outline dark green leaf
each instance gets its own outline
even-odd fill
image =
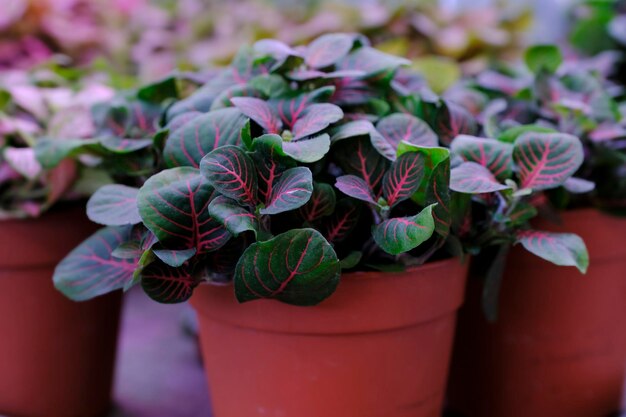
[[[110,226],[133,225],[141,222],[137,206],[137,198],[138,188],[115,184],[110,184],[102,187],[95,192],[89,200],[87,204],[87,215],[89,219],[96,223]]]
[[[379,224],[374,226],[372,230],[374,239],[379,246],[386,252],[393,255],[397,255],[412,250],[430,238],[435,230],[435,226],[432,214],[433,204],[422,210],[420,213],[414,216],[388,219]]]

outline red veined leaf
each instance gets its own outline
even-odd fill
[[[439,147],[425,147],[412,144],[406,142],[402,142],[398,145],[397,156],[399,157],[406,153],[416,152],[422,155],[424,159],[424,175],[417,192],[413,194],[412,199],[421,205],[426,205],[426,195],[428,186],[431,182],[431,178],[434,170],[439,164],[449,159],[450,157],[450,152],[447,148]]]
[[[409,152],[401,155],[391,166],[384,178],[383,183],[383,194],[389,206],[392,207],[399,203],[411,197],[419,188],[424,177],[424,165],[425,159],[423,155],[417,152]]]
[[[218,249],[230,239],[230,235],[226,229],[209,215],[207,208],[214,195],[214,189],[203,178],[198,169],[187,167],[181,167],[164,170],[158,173],[148,179],[139,191],[137,198],[139,213],[145,226],[162,242],[168,242],[168,247],[175,247],[179,249],[188,249],[195,248],[198,255]]]
[[[583,162],[584,156],[581,141],[576,137],[571,135],[558,133],[545,133],[527,132],[518,137],[514,145],[513,158],[518,167],[522,187],[540,190],[558,187],[576,172]]]
[[[196,253],[195,248],[186,249],[182,250],[174,250],[162,248],[153,248],[152,250],[155,255],[159,259],[167,265],[173,267],[179,267],[193,257]]]
[[[281,133],[282,122],[273,109],[267,102],[261,99],[250,97],[236,97],[231,99],[231,102],[244,114],[249,117],[257,123],[268,133]]]
[[[256,216],[247,209],[239,205],[233,200],[223,196],[217,196],[210,204],[208,208],[210,215],[224,226],[234,237],[246,231],[252,231],[256,234],[260,228]]]
[[[260,210],[260,214],[276,214],[296,209],[304,205],[309,199],[313,191],[312,174],[309,168],[305,167],[294,167],[283,172],[280,178],[274,185],[270,198],[267,202],[266,207]]]
[[[452,141],[451,146],[452,152],[461,157],[466,161],[475,162],[487,168],[497,178],[501,180],[507,179],[511,177],[513,168],[513,163],[512,156],[513,148],[510,144],[504,143],[494,139],[481,138],[467,135],[459,135]]]
[[[361,105],[366,103],[372,99],[379,97],[379,93],[371,84],[361,78],[367,75],[363,70],[359,76],[350,76],[334,79],[333,82],[335,90],[330,100],[333,103],[342,106],[348,106]]]
[[[346,239],[356,226],[359,220],[360,208],[353,200],[347,199],[342,199],[337,202],[334,213],[329,218],[325,220],[322,226],[323,234],[330,243],[338,243]]]
[[[116,184],[108,184],[98,189],[89,200],[87,204],[87,216],[95,223],[112,226],[129,225],[140,223],[141,221],[137,206],[137,188]]]
[[[197,275],[199,280],[204,281],[217,281],[223,283],[231,283],[237,262],[239,261],[241,255],[249,245],[249,236],[243,234],[231,240],[228,243],[218,250],[210,253],[205,256],[202,263],[196,271],[195,275]]]
[[[427,123],[411,115],[400,113],[395,113],[381,119],[375,127],[380,134],[375,137],[379,140],[372,140],[374,146],[386,157],[391,160],[396,159],[396,151],[400,142],[406,142],[422,146],[432,147],[438,145],[438,140],[437,136],[428,125]]]
[[[148,296],[154,300],[163,303],[171,304],[184,302],[190,298],[194,289],[200,282],[191,276],[187,267],[172,267],[157,260],[144,267],[141,272],[141,284],[143,289]]]
[[[349,53],[354,44],[355,36],[350,34],[340,33],[326,34],[319,37],[310,43],[307,48],[305,54],[305,63],[310,67],[315,69],[324,68],[335,64]]]
[[[219,147],[227,145],[237,145],[241,140],[241,132],[248,119],[238,110],[233,107],[214,111],[195,117],[176,130],[171,131],[163,152],[164,161],[168,167],[187,166],[198,168],[201,160],[206,154]]]
[[[495,177],[488,169],[477,163],[473,162],[464,162],[451,170],[450,189],[457,192],[473,194],[489,193],[502,190],[509,189],[509,186],[499,183]]]
[[[449,188],[450,178],[450,158],[446,159],[438,163],[435,167],[433,171],[426,190],[426,204],[436,204],[433,209],[432,215],[435,222],[435,231],[444,238],[448,236],[450,229],[452,216],[450,206],[451,205]]]
[[[297,165],[294,160],[286,155],[282,149],[283,141],[280,136],[273,134],[266,134],[254,139],[252,146],[254,151],[251,155],[256,167],[258,176],[258,192],[261,201],[267,204],[272,193],[274,185],[280,178],[284,171]]]
[[[252,159],[242,150],[235,146],[225,146],[216,149],[207,155],[202,159],[200,168],[202,173],[219,193],[233,199],[238,202],[253,207],[257,205],[257,177],[256,168]]]
[[[113,251],[121,244],[130,240],[131,227],[107,227],[98,231],[82,243],[66,256],[55,268],[53,279],[55,287],[70,299],[77,301],[82,301],[123,288],[133,277],[133,273],[137,264],[137,259],[120,259],[112,256]]]
[[[386,252],[393,255],[397,255],[412,250],[431,237],[435,229],[435,225],[432,214],[433,205],[424,208],[419,214],[414,216],[388,219],[373,227],[373,237],[377,244]]]
[[[299,211],[305,221],[306,222],[311,223],[333,213],[336,205],[336,197],[332,186],[329,184],[314,182],[313,185],[313,192],[309,200],[305,205],[301,207]]]
[[[241,257],[236,268],[234,280],[236,297],[240,303],[262,298],[271,298],[293,305],[316,305],[332,294],[339,283],[340,273],[339,261],[332,247],[319,232],[313,229],[294,229],[279,235],[267,241],[257,242],[248,247]]]
[[[329,125],[339,121],[343,118],[343,112],[340,107],[333,104],[325,103],[318,104],[313,104],[307,107],[295,123],[293,129],[294,140],[296,140],[315,134],[328,127]]]
[[[282,147],[284,153],[299,162],[310,163],[316,162],[323,158],[328,152],[330,148],[330,136],[326,133],[310,138],[291,141],[283,142]]]
[[[442,106],[437,113],[434,128],[438,134],[441,142],[445,145],[450,145],[454,138],[461,134],[474,135],[478,132],[478,127],[475,119],[470,113],[458,104],[444,100]]]
[[[267,98],[275,98],[285,95],[289,90],[289,84],[284,77],[276,74],[262,74],[255,77],[249,81],[249,85],[254,88],[257,92],[261,93],[262,97]]]
[[[529,202],[523,201],[518,201],[517,205],[513,209],[509,214],[507,219],[509,223],[515,226],[523,225],[534,217],[538,214],[538,210],[534,205]]]
[[[369,188],[374,191],[374,195],[378,195],[384,175],[390,163],[387,159],[380,154],[372,145],[369,137],[361,137],[348,140],[341,140],[333,147],[335,159],[346,173],[358,176],[367,182]]]
[[[377,203],[372,191],[364,180],[354,175],[345,175],[337,178],[335,186],[337,188],[345,194],[351,197],[376,205]]]
[[[561,266],[575,266],[580,272],[585,273],[588,267],[589,259],[587,249],[582,239],[578,236],[574,234],[564,233],[552,233],[543,231],[531,230],[527,230],[517,233],[517,242],[522,244],[523,247],[530,252],[548,261]]]
[[[302,115],[305,109],[311,104],[326,100],[334,93],[334,87],[330,86],[325,86],[307,93],[302,93],[271,100],[269,103],[278,115],[283,123],[289,130],[293,131],[296,122]]]

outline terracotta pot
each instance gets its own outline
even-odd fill
[[[449,407],[468,417],[605,417],[619,410],[622,403],[626,366],[626,219],[615,218],[590,209],[568,212],[563,215],[564,225],[559,227],[542,224],[540,228],[577,233],[586,241],[591,260],[587,275],[583,276],[575,268],[557,267],[516,247],[509,258],[502,286],[499,318],[496,324],[487,324],[480,311],[481,281],[470,278],[466,305],[460,310],[458,328],[449,388]]]
[[[205,366],[209,380],[215,417],[439,417],[441,412],[457,309],[462,302],[467,268],[456,260],[445,260],[419,267],[404,273],[352,273],[344,276],[335,294],[316,307],[296,307],[269,300],[260,300],[240,305],[235,300],[232,287],[202,286],[191,300],[199,314],[201,339]]]
[[[68,252],[97,228],[84,217],[84,207],[72,207],[66,210],[52,212],[37,219],[1,221],[0,226],[0,346],[0,413],[25,417],[83,417],[102,416],[109,407],[121,296],[114,294],[87,302],[77,303],[68,300],[53,287],[52,276],[54,267]]]

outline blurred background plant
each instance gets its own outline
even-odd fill
[[[157,79],[175,68],[196,69],[229,62],[239,45],[270,37],[292,44],[304,43],[325,32],[362,32],[371,38],[376,46],[386,51],[413,59],[415,67],[436,76],[430,80],[435,90],[442,91],[463,73],[476,73],[494,59],[513,59],[519,56],[520,46],[530,22],[530,13],[522,5],[512,6],[506,2],[473,2],[471,7],[430,0],[356,1],[307,0],[295,2],[284,0],[4,0],[0,6],[0,68],[29,68],[51,58],[62,65],[89,65],[94,69],[109,72],[114,86],[125,87],[133,85],[136,76],[143,82]]]

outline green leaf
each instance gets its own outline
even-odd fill
[[[412,68],[416,70],[425,78],[427,83],[435,92],[439,94],[444,92],[460,79],[462,74],[461,69],[458,63],[452,59],[445,57],[433,55],[429,56],[422,56],[413,61]]]
[[[295,167],[296,163],[293,159],[285,154],[282,148],[283,142],[280,136],[273,134],[266,134],[254,139],[252,146],[254,152],[250,155],[254,161],[257,171],[258,183],[258,192],[261,202],[266,204],[269,202],[275,183],[287,169]]]
[[[316,305],[332,294],[339,283],[340,273],[339,261],[332,247],[319,232],[313,229],[293,229],[267,241],[254,243],[245,250],[237,265],[234,280],[236,297],[240,303],[262,298],[272,298],[289,304],[300,305]]]
[[[303,139],[295,141],[284,142],[282,148],[285,154],[300,162],[307,163],[311,163],[316,162],[323,158],[328,152],[330,148],[330,139],[328,134],[321,134],[321,135],[308,139]]]
[[[340,265],[342,270],[346,270],[351,269],[357,266],[360,262],[362,258],[362,253],[358,251],[351,251],[347,256],[340,260]]]
[[[464,162],[451,170],[450,189],[454,191],[462,193],[475,194],[489,193],[509,189],[510,187],[500,183],[488,169],[478,163],[472,162]]]
[[[153,139],[128,139],[112,137],[108,137],[100,140],[100,145],[105,149],[111,152],[118,154],[126,154],[150,147],[153,143]]]
[[[178,98],[178,88],[176,76],[170,76],[140,88],[137,93],[138,98],[145,101],[155,103],[160,103],[166,99],[171,98]]]
[[[198,255],[213,251],[224,245],[230,238],[230,234],[215,220],[211,218],[207,209],[215,190],[202,177],[199,170],[191,167],[181,167],[164,170],[158,173],[148,179],[139,191],[137,198],[139,213],[145,226],[162,242],[168,242],[170,248],[175,244],[177,249],[188,249],[195,248]]]
[[[581,141],[576,137],[571,135],[558,133],[543,133],[527,132],[518,137],[514,145],[513,159],[518,167],[522,187],[537,190],[543,190],[557,187],[561,185],[578,170],[585,158]]]
[[[54,271],[53,280],[55,287],[66,296],[75,301],[82,301],[123,288],[132,279],[137,263],[137,259],[120,259],[112,256],[113,249],[130,240],[131,227],[107,227],[98,231],[82,243],[66,256],[57,266]]]
[[[499,295],[507,259],[510,248],[510,244],[502,244],[499,248],[486,274],[481,299],[483,311],[488,321],[495,322],[498,315]]]
[[[405,142],[420,146],[433,147],[438,145],[438,140],[437,136],[427,123],[411,115],[400,113],[395,113],[381,119],[377,124],[376,128],[380,135],[372,135],[372,143],[381,154],[391,160],[395,160],[398,146],[401,142]]]
[[[249,210],[239,205],[233,200],[223,196],[219,196],[210,203],[208,209],[210,215],[227,229],[234,237],[246,231],[253,231],[256,235],[259,229],[258,220]]]
[[[374,239],[379,246],[386,252],[393,255],[397,255],[411,250],[417,247],[431,237],[435,229],[435,225],[432,213],[434,205],[430,205],[414,216],[388,219],[377,225],[373,226],[372,230]]]
[[[555,73],[562,63],[563,59],[560,49],[554,45],[536,45],[527,49],[524,57],[526,65],[532,72],[536,74],[542,71],[546,71],[549,73]]]
[[[227,145],[235,145],[241,142],[241,132],[248,120],[240,111],[234,108],[226,108],[197,116],[178,129],[172,131],[163,152],[164,161],[168,167],[187,166],[198,168],[201,160],[206,154],[219,147]]]
[[[408,66],[412,63],[407,59],[391,55],[370,47],[365,46],[355,50],[338,63],[338,68],[342,70],[359,70],[364,72],[364,78],[368,78],[377,77],[386,78],[392,75],[401,66]]]
[[[315,182],[313,184],[313,192],[309,200],[305,205],[301,207],[299,211],[305,222],[311,223],[320,219],[333,213],[336,205],[336,197],[333,188],[330,184]]]
[[[200,165],[200,169],[203,175],[207,178],[209,182],[219,193],[236,201],[241,204],[245,204],[254,208],[257,203],[257,188],[258,184],[256,168],[252,159],[242,150],[238,147],[234,146],[224,146],[214,150],[203,158]]]
[[[451,145],[451,151],[462,158],[466,161],[478,163],[486,168],[497,178],[501,180],[511,178],[513,169],[513,162],[512,158],[513,146],[494,139],[481,138],[467,135],[459,135],[453,141]]]
[[[446,158],[435,166],[427,186],[425,198],[426,204],[435,204],[432,215],[435,221],[435,231],[445,239],[449,234],[452,219],[450,195],[449,185],[450,181],[450,159]]]
[[[40,138],[35,145],[35,156],[44,169],[51,169],[57,166],[66,158],[72,157],[88,151],[93,151],[95,152],[103,150],[96,140],[78,139],[62,139]]]
[[[514,143],[518,137],[522,134],[527,132],[548,133],[556,133],[557,131],[551,128],[546,127],[539,125],[532,124],[526,125],[515,126],[505,130],[499,135],[497,139],[502,142],[507,143]]]
[[[270,198],[265,208],[260,210],[260,214],[276,214],[296,209],[304,205],[309,199],[313,191],[312,174],[309,168],[303,167],[294,167],[283,172],[279,180],[274,184]]]
[[[110,226],[133,225],[141,222],[141,218],[138,211],[137,204],[137,195],[139,190],[137,188],[114,184],[110,184],[102,187],[95,192],[89,200],[87,204],[87,215],[89,219],[96,223]]]
[[[564,233],[552,233],[543,231],[531,230],[527,230],[517,233],[517,243],[521,243],[524,248],[530,252],[556,265],[565,266],[575,266],[582,273],[586,273],[589,262],[589,256],[585,245],[582,239],[578,236],[574,234]]]

